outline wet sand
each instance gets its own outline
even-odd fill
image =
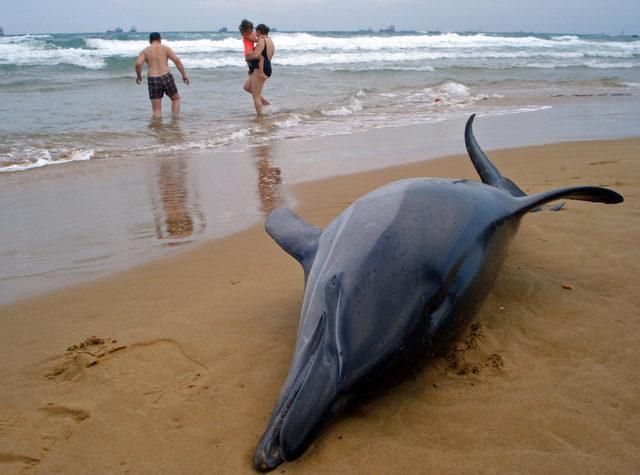
[[[412,378],[332,421],[300,460],[280,466],[278,472],[438,473],[449,472],[588,472],[627,473],[640,471],[640,381],[636,364],[640,359],[640,297],[637,290],[640,279],[640,138],[610,141],[580,142],[498,151],[490,154],[501,171],[531,193],[574,183],[608,185],[624,195],[626,202],[615,206],[568,201],[565,211],[533,213],[525,218],[505,264],[474,325],[447,357],[438,359]],[[250,473],[251,458],[288,370],[296,333],[304,279],[298,264],[275,245],[259,225],[220,240],[112,276],[0,307],[0,472]],[[297,185],[292,190],[301,216],[323,227],[353,200],[388,181],[413,176],[477,177],[466,156],[451,157]]]
[[[262,136],[267,141],[257,146],[203,150],[180,149],[181,144],[186,146],[191,117],[148,123],[149,139],[172,151],[163,156],[146,155],[133,145],[126,158],[101,158],[41,168],[25,172],[3,173],[0,180],[0,305],[108,275],[189,247],[193,244],[228,235],[264,220],[264,213],[275,205],[296,206],[296,197],[289,192],[293,184],[340,175],[356,173],[464,152],[463,130],[468,113],[461,109],[458,116],[430,123],[368,130],[296,140],[274,139],[269,132]],[[640,106],[638,98],[602,97],[594,101],[563,98],[553,100],[553,107],[531,113],[479,117],[474,129],[481,145],[488,150],[573,141],[636,137],[638,130],[636,119]],[[268,115],[263,122],[275,127],[276,119]]]

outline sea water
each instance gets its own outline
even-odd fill
[[[397,33],[281,32],[271,34],[276,47],[272,77],[265,85],[265,95],[274,103],[264,118],[256,121],[251,99],[241,88],[248,75],[240,38],[238,33],[163,32],[163,42],[172,47],[184,63],[192,85],[182,85],[179,72],[172,68],[183,101],[180,120],[170,120],[169,102],[164,100],[165,120],[152,121],[146,84],[135,84],[134,62],[138,52],[148,45],[147,33],[26,35],[0,37],[0,303],[98,276],[148,259],[198,240],[225,235],[260,219],[277,205],[295,205],[295,197],[286,196],[286,183],[464,151],[463,124],[470,113],[478,113],[478,139],[485,148],[640,135],[640,40],[631,37],[593,35],[402,32]]]
[[[182,60],[193,83],[188,87],[180,84],[180,75],[173,70],[184,103],[181,133],[160,143],[156,133],[148,128],[149,106],[146,85],[136,86],[133,64],[138,53],[148,45],[146,33],[26,35],[0,37],[0,172],[12,172],[83,160],[88,168],[94,159],[154,156],[174,153],[177,149],[208,150],[231,147],[235,149],[285,139],[296,139],[444,120],[473,111],[489,115],[531,111],[547,106],[551,97],[629,96],[640,94],[640,40],[627,36],[403,32],[399,33],[296,32],[271,34],[276,47],[273,78],[266,83],[265,94],[274,102],[268,122],[253,123],[251,101],[241,87],[248,74],[239,33],[176,32],[164,34],[164,43],[172,47]]]

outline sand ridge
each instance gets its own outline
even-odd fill
[[[530,193],[575,183],[610,185],[625,196],[625,204],[612,206],[566,201],[566,209],[556,213],[545,211],[526,216],[502,270],[475,323],[445,357],[436,360],[410,378],[331,421],[303,457],[278,469],[287,473],[308,472],[426,473],[459,472],[635,472],[640,470],[640,381],[637,374],[640,296],[640,257],[636,249],[640,238],[640,139],[562,144],[501,151],[489,154],[501,171]],[[232,236],[205,244],[193,250],[106,278],[0,308],[0,379],[0,473],[99,472],[251,473],[251,457],[289,369],[302,298],[303,276],[299,266],[257,226]],[[465,156],[448,158],[299,185],[294,189],[301,216],[322,227],[352,201],[373,188],[402,177],[434,176],[478,178]]]

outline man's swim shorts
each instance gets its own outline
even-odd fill
[[[165,93],[170,97],[174,96],[178,91],[172,74],[170,72],[162,76],[148,77],[148,87],[150,99],[161,99]]]

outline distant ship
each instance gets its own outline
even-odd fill
[[[4,36],[4,31],[2,27],[0,27],[0,36]]]
[[[229,32],[228,31],[227,27],[220,27],[222,28],[218,29],[218,32],[225,33]]]
[[[394,24],[390,25],[386,28],[382,28],[378,31],[381,32],[392,33],[396,31],[395,28]]]
[[[132,26],[129,31],[129,33],[136,33],[138,32],[136,26]]]
[[[373,28],[369,27],[368,29],[359,29],[358,32],[361,33],[372,33],[374,31]]]
[[[117,27],[113,30],[109,30],[108,29],[107,34],[119,34],[123,33],[123,29],[119,27]]]

